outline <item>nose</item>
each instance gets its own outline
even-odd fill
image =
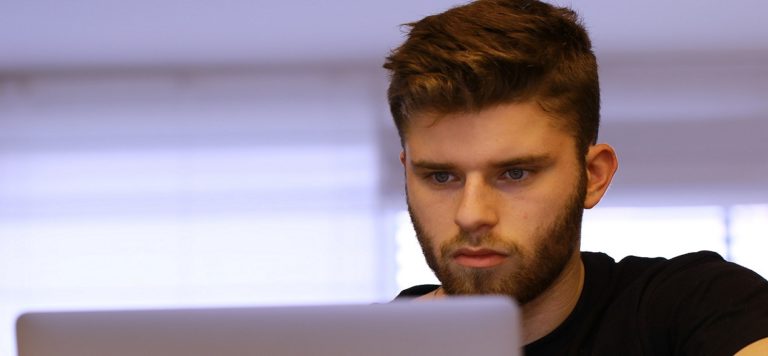
[[[480,177],[467,177],[463,187],[461,198],[455,216],[455,223],[466,233],[473,239],[480,237],[488,233],[498,222],[498,213],[496,205],[497,193],[491,186]]]

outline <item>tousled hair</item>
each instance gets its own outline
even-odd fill
[[[390,71],[390,84],[388,94],[390,109],[401,140],[404,144],[409,118],[422,113],[446,114],[479,111],[501,104],[534,100],[560,124],[574,135],[578,152],[583,155],[591,144],[596,142],[599,125],[600,100],[597,65],[588,34],[574,11],[531,0],[479,0],[409,24],[410,31],[405,42],[388,56],[383,67]]]

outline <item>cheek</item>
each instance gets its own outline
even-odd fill
[[[458,232],[454,220],[454,212],[453,199],[447,194],[441,192],[437,192],[421,187],[417,184],[408,184],[408,204],[412,214],[414,214],[424,231],[430,239],[439,241],[446,240],[453,236]]]
[[[413,213],[416,214],[422,224],[430,234],[439,236],[454,225],[454,217],[453,210],[449,203],[428,195],[426,196],[417,193],[409,194],[409,206]]]
[[[449,191],[438,191],[427,188],[423,182],[409,178],[407,182],[408,198],[409,204],[412,209],[418,210],[420,216],[432,219],[439,219],[449,217],[454,205],[454,197]]]
[[[551,221],[557,217],[562,210],[570,201],[578,182],[578,176],[575,175],[576,167],[565,166],[548,175],[531,193],[528,197],[529,205],[531,209],[527,216],[530,219],[537,219],[537,221]]]
[[[506,218],[505,230],[509,231],[516,235],[526,239],[532,238],[537,232],[552,224],[561,211],[565,202],[568,193],[551,190],[542,190],[514,199],[509,199],[504,210]]]

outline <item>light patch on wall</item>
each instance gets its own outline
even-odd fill
[[[414,229],[407,211],[404,211],[397,214],[396,246],[397,246],[396,259],[397,267],[396,280],[399,291],[415,285],[422,284],[439,284],[433,273],[426,264],[422,251],[416,238]]]

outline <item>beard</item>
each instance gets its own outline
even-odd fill
[[[433,243],[434,239],[425,231],[408,198],[408,210],[419,242],[428,265],[439,279],[446,294],[453,295],[503,295],[513,297],[522,306],[537,297],[553,284],[579,247],[584,198],[586,194],[586,176],[583,171],[578,183],[563,207],[551,222],[543,224],[535,229],[533,236],[526,237],[534,243],[532,251],[522,250],[517,243],[494,234],[471,238],[468,232],[461,231],[455,237],[441,245],[439,258]],[[504,266],[497,268],[471,268],[459,266],[451,263],[451,253],[464,246],[481,246],[507,253],[508,259],[515,262],[514,267]]]

